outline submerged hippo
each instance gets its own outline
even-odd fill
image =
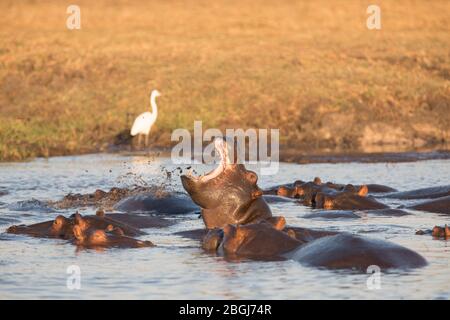
[[[182,193],[169,193],[158,196],[152,193],[150,194],[141,194],[128,197],[123,199],[114,206],[115,209],[124,212],[143,212],[148,213],[148,212],[164,214],[185,214],[199,212],[200,208],[192,201],[190,197]]]
[[[450,196],[449,196],[438,198],[417,204],[407,207],[410,209],[425,211],[430,212],[446,214],[450,214]]]
[[[450,196],[450,185],[446,185],[444,186],[440,186],[428,188],[424,188],[413,190],[402,192],[397,192],[384,196],[387,198],[391,198],[408,200],[419,199],[431,199],[445,197]]]
[[[257,185],[257,177],[256,173],[246,170],[243,164],[233,163],[229,157],[228,146],[226,142],[222,139],[215,139],[215,147],[220,156],[221,161],[217,168],[203,176],[195,177],[192,175],[182,175],[181,178],[184,189],[188,192],[194,202],[201,207],[202,218],[207,228],[223,227],[228,224],[244,224],[267,219],[273,216],[269,207],[262,197],[262,191]]]
[[[132,238],[124,235],[124,233],[121,228],[113,227],[105,230],[89,228],[90,229],[84,229],[79,225],[75,225],[73,229],[74,237],[74,243],[78,246],[89,248],[108,247],[131,248],[152,247],[155,245],[149,241],[143,241]]]
[[[295,183],[295,190],[296,196],[302,204],[311,206],[317,208],[332,210],[369,210],[386,209],[389,207],[368,195],[368,188],[366,185],[356,186],[349,184],[338,188],[330,183],[323,184],[319,178],[315,178],[313,182],[307,182]]]
[[[112,187],[109,191],[105,191],[98,189],[92,193],[83,194],[75,193],[77,194],[70,193],[60,200],[56,201],[49,201],[47,204],[52,207],[59,209],[64,209],[80,207],[102,207],[110,210],[121,200],[125,198],[140,194],[157,194],[162,191],[157,186],[136,186],[131,188],[124,188]]]
[[[325,188],[333,189],[339,191],[343,191],[347,185],[343,184],[339,184],[331,182],[323,183],[319,177],[316,177],[313,181],[309,182],[298,180],[293,183],[274,186],[265,190],[264,189],[264,194],[271,195],[275,195],[287,197],[292,198],[300,198],[300,197],[313,192],[318,188]],[[366,184],[364,185],[355,185],[354,187],[358,190],[363,187],[367,189],[367,194],[390,193],[398,191],[391,187],[383,185],[377,184]]]
[[[316,193],[313,203],[316,208],[343,210],[367,210],[388,209],[388,206],[367,195],[368,191],[367,187],[365,186],[360,187],[359,189],[351,185],[347,185],[342,191],[331,190],[327,188],[322,189]]]
[[[413,251],[401,246],[385,241],[374,239],[369,239],[346,233],[319,236],[309,241],[297,238],[296,233],[289,229],[284,231],[277,229],[265,222],[260,222],[246,225],[228,225],[221,229],[210,230],[203,240],[203,248],[209,251],[214,251],[231,259],[240,258],[247,258],[261,260],[276,260],[282,258],[295,260],[305,265],[338,269],[354,269],[364,271],[371,265],[378,265],[381,269],[398,268],[412,268],[425,266],[427,262],[423,257]]]
[[[278,187],[276,194],[279,196],[299,199],[299,203],[316,208],[339,210],[366,210],[389,209],[387,206],[368,195],[370,188],[366,185],[355,186],[350,184],[345,185],[341,185],[330,183],[322,183],[321,179],[317,177],[312,181],[306,182],[299,180],[295,181],[292,185],[283,185]],[[382,190],[384,191],[392,189],[381,185],[371,185],[372,189],[378,191]]]
[[[148,226],[153,218],[147,217],[133,217],[127,220],[126,215],[121,214],[122,221],[112,218],[119,215],[115,214],[109,215],[99,210],[96,215],[83,216],[78,213],[73,214],[68,218],[60,215],[53,220],[26,226],[25,225],[13,226],[7,229],[7,233],[19,234],[23,234],[36,237],[58,238],[70,240],[75,244],[86,247],[120,247],[124,248],[153,246],[152,242],[146,242],[131,238],[131,236],[137,236],[145,234],[145,233],[125,222],[129,220],[136,224]]]
[[[57,216],[54,220],[28,225],[15,225],[8,228],[6,233],[21,234],[38,237],[56,238],[69,239],[73,239],[73,226],[77,224],[81,226],[83,230],[92,228],[97,229],[106,229],[110,226],[119,228],[123,231],[125,235],[132,236],[137,236],[145,234],[140,228],[148,228],[154,226],[159,227],[169,225],[165,220],[161,221],[157,220],[153,217],[146,217],[122,214],[105,214],[103,211],[99,210],[96,215],[91,215],[83,216],[78,213],[76,213],[67,218],[61,215]]]
[[[418,254],[406,248],[385,241],[368,239],[353,235],[330,232],[314,231],[300,228],[286,227],[284,217],[273,217],[269,208],[261,196],[262,192],[257,186],[257,176],[242,165],[230,163],[226,142],[216,138],[215,146],[221,157],[221,162],[218,168],[204,176],[199,177],[187,176],[181,177],[184,188],[202,209],[202,214],[207,230],[193,230],[177,234],[192,238],[198,238],[203,235],[202,246],[205,250],[215,252],[230,258],[248,258],[261,260],[284,259],[293,259],[305,264],[318,267],[359,269],[365,271],[368,266],[376,264],[381,268],[412,268],[426,265],[425,259]],[[310,198],[316,201],[315,197],[320,192],[325,193],[320,201],[328,204],[328,196],[339,205],[353,201],[354,196],[365,198],[368,188],[347,186],[342,191],[327,187],[317,179],[311,183],[301,182],[297,185],[308,187],[308,191],[303,194],[315,194]],[[387,209],[384,205],[373,205],[368,208]]]
[[[34,224],[26,226],[27,225],[14,225],[10,227],[6,230],[7,233],[16,234],[23,234],[36,237],[69,239],[73,238],[73,220],[60,215],[53,220]]]
[[[444,227],[436,226],[433,229],[429,230],[419,230],[415,233],[418,235],[422,235],[429,234],[436,238],[447,239],[445,240],[450,239],[450,229],[446,224]]]
[[[316,219],[314,218],[322,219],[357,219],[361,218],[365,216],[373,216],[371,215],[380,216],[390,216],[388,217],[411,215],[407,212],[399,209],[393,209],[388,208],[388,209],[363,210],[356,211],[350,210],[318,210],[304,216],[302,217],[305,218]]]

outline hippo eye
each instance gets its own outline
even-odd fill
[[[247,175],[248,180],[252,183],[256,183],[257,181],[257,176],[256,174],[252,172],[248,172]]]

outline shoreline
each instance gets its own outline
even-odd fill
[[[287,163],[307,164],[312,163],[347,163],[351,162],[366,163],[393,163],[412,162],[428,160],[445,160],[450,159],[450,148],[446,145],[440,145],[435,148],[419,149],[412,150],[408,149],[397,151],[391,151],[391,145],[383,151],[383,146],[378,146],[376,151],[348,150],[306,149],[298,152],[299,148],[290,147],[281,147],[280,152],[279,161]],[[46,159],[54,157],[75,156],[99,154],[118,154],[128,156],[170,157],[170,147],[156,147],[151,150],[132,150],[130,146],[116,146],[112,145],[107,148],[101,148],[90,150],[82,150],[79,152],[66,152],[56,153],[47,157],[40,156],[31,158],[14,161],[8,160],[0,160],[0,164],[24,162],[29,162],[38,159]]]

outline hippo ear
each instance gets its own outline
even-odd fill
[[[62,226],[65,221],[65,217],[61,215],[58,215],[55,219],[53,223],[56,226]]]
[[[366,185],[362,185],[359,190],[358,193],[358,195],[362,196],[366,196],[368,193],[368,187]]]
[[[96,216],[100,217],[104,217],[105,215],[105,211],[101,208],[96,211]]]
[[[294,191],[295,198],[296,197],[303,196],[305,192],[304,193],[304,189],[299,185],[296,185]]]
[[[321,179],[319,177],[315,177],[313,181],[313,183],[317,185],[321,185],[322,183]]]
[[[258,180],[258,177],[256,173],[252,171],[247,171],[245,174],[246,179],[252,184],[256,184]]]
[[[274,228],[281,231],[282,230],[283,230],[286,224],[286,221],[284,217],[283,216],[280,216],[276,217],[271,217],[266,220],[264,220],[271,224]]]
[[[85,219],[83,218],[81,214],[77,213],[74,218],[74,224],[79,226],[82,230],[85,230],[87,227],[87,223]]]

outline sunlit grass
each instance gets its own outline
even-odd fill
[[[365,26],[367,1],[230,1],[220,0],[212,3],[204,1],[76,1],[81,8],[82,30],[72,32],[65,27],[67,2],[61,1],[2,1],[0,25],[0,160],[18,160],[30,157],[87,152],[106,148],[117,134],[131,125],[132,117],[149,108],[148,95],[156,87],[162,94],[158,101],[160,113],[150,139],[155,146],[168,146],[172,129],[183,127],[192,129],[194,120],[203,120],[204,127],[237,127],[280,128],[282,143],[300,146],[339,146],[354,148],[367,143],[377,143],[377,136],[366,128],[374,123],[387,132],[402,128],[396,139],[403,143],[415,144],[447,140],[450,121],[449,102],[450,51],[448,14],[450,5],[449,1],[378,1],[382,10],[382,31],[369,31]]]

